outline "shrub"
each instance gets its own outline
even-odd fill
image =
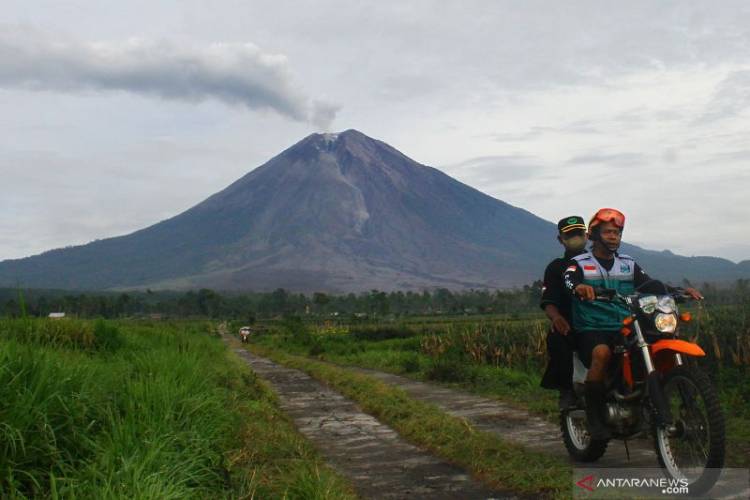
[[[402,368],[405,373],[414,373],[419,372],[421,367],[419,357],[416,353],[411,352],[406,354],[402,361]]]
[[[316,338],[313,338],[312,343],[308,350],[308,354],[311,356],[318,356],[325,352],[325,348],[320,340]]]
[[[116,326],[109,324],[102,319],[98,319],[95,324],[93,332],[94,334],[95,345],[97,349],[113,352],[120,348],[123,344],[123,339],[118,328]]]
[[[399,328],[386,326],[377,326],[373,327],[358,327],[351,330],[350,334],[357,340],[374,341],[381,341],[390,339],[410,337],[416,335],[416,333],[404,327]]]
[[[469,366],[466,362],[456,357],[441,357],[433,359],[429,368],[426,373],[427,379],[432,380],[446,382],[457,382],[467,380],[470,371]]]

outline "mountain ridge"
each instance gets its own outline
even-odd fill
[[[92,289],[172,288],[177,289],[205,287],[230,290],[268,290],[281,287],[293,290],[343,292],[376,289],[465,288],[504,288],[525,284],[539,278],[547,262],[559,253],[554,225],[523,209],[494,198],[456,180],[437,169],[416,162],[389,145],[352,129],[336,134],[311,134],[184,212],[132,233],[47,252],[27,258],[0,262],[0,285],[15,285],[15,279],[30,287]],[[744,266],[719,258],[681,257],[624,245],[623,251],[634,255],[655,276],[728,279],[745,273]]]

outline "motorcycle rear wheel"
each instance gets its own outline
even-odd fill
[[[584,410],[566,410],[560,413],[560,423],[564,444],[570,456],[577,461],[582,462],[593,462],[599,459],[605,453],[609,440],[592,440],[588,432],[586,419]]]
[[[669,477],[676,479],[687,479],[690,494],[703,494],[712,488],[718,478],[724,464],[725,446],[725,434],[724,419],[716,391],[705,373],[696,368],[683,365],[675,368],[665,376],[662,385],[664,394],[672,413],[673,425],[668,429],[654,425],[653,431],[657,455],[660,465]]]

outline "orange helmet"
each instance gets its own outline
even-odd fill
[[[590,231],[596,226],[604,222],[610,222],[622,230],[624,228],[625,218],[623,213],[615,209],[609,208],[602,208],[596,212],[589,222],[588,229]]]

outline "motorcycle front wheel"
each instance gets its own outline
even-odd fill
[[[724,419],[716,391],[706,374],[696,368],[683,365],[675,368],[665,376],[662,384],[665,398],[671,410],[673,421],[672,425],[667,427],[654,426],[655,447],[660,465],[671,479],[687,480],[690,494],[702,494],[712,488],[718,478],[724,464],[725,444]]]
[[[564,444],[570,456],[577,461],[584,462],[593,462],[597,460],[605,453],[609,440],[592,440],[587,428],[587,422],[584,410],[578,409],[574,409],[561,412],[560,419],[560,423]]]

